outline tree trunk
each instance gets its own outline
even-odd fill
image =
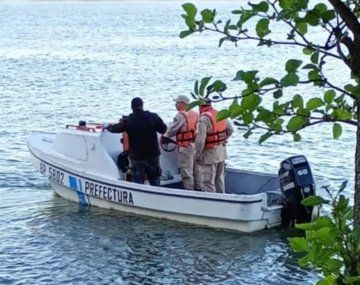
[[[354,204],[354,221],[355,225],[360,225],[360,100],[359,96],[355,100],[357,120],[356,142],[355,165],[355,183]],[[351,51],[351,67],[352,75],[355,79],[358,85],[360,83],[360,34],[354,34],[354,43],[355,49]]]
[[[356,99],[357,116],[357,120],[356,143],[355,165],[355,184],[354,203],[354,216],[355,214],[354,220],[355,224],[359,225],[360,223],[360,99]]]

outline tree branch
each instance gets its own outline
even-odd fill
[[[205,26],[204,25],[203,29],[206,30],[219,33],[225,35],[230,41],[235,42],[242,40],[246,40],[265,41],[269,41],[269,43],[276,45],[287,45],[300,46],[304,48],[310,47],[309,46],[309,45],[301,43],[294,41],[276,41],[269,39],[269,40],[247,35],[247,34],[243,33],[243,37],[231,35],[220,30],[216,27],[215,28],[215,29]],[[321,53],[325,54],[334,58],[342,60],[341,56],[326,51],[323,47],[315,45],[312,45],[312,48],[316,49],[319,48],[318,51]]]
[[[340,0],[329,0],[329,1],[332,5],[336,11],[341,17],[348,27],[354,34],[359,35],[360,35],[360,24],[355,14],[351,11],[349,7],[348,7]]]

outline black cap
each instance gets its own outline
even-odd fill
[[[131,104],[131,108],[134,109],[138,109],[142,107],[143,107],[143,100],[141,98],[137,97],[133,99],[132,98]]]

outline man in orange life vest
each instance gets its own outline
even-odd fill
[[[201,191],[212,192],[225,193],[225,160],[227,157],[225,145],[228,137],[233,133],[233,127],[227,120],[217,121],[216,118],[218,111],[212,108],[210,100],[200,106],[200,115],[197,126],[195,144],[195,158],[198,164],[199,174],[201,181]]]
[[[179,148],[178,162],[183,183],[185,189],[194,190],[194,165],[193,148],[193,144],[195,140],[196,125],[198,118],[198,114],[192,110],[186,111],[187,105],[190,101],[188,97],[183,95],[181,95],[173,100],[176,102],[175,106],[178,112],[174,118],[173,123],[164,135],[164,137],[170,138],[176,136],[176,141]]]

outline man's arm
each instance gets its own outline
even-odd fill
[[[227,138],[231,136],[232,135],[234,130],[232,124],[231,125],[230,121],[226,120],[226,130]]]
[[[173,124],[170,127],[164,135],[165,137],[170,138],[174,137],[180,130],[184,124],[186,120],[185,121],[185,117],[182,114],[178,113],[174,118]]]
[[[157,114],[154,114],[155,121],[156,125],[156,129],[158,133],[163,134],[166,132],[167,128],[166,124],[163,121]]]
[[[206,124],[207,117],[203,116],[200,116],[198,121],[196,129],[195,148],[195,156],[196,160],[198,160],[204,148],[205,144],[207,128],[207,122]]]
[[[127,130],[127,121],[124,119],[120,119],[119,123],[112,125],[107,126],[106,129],[107,130],[112,133],[121,133]]]

